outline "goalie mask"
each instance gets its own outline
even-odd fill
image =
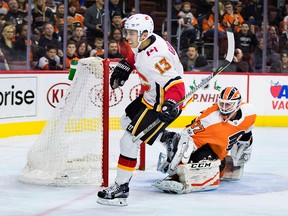
[[[137,14],[130,16],[126,21],[124,26],[124,30],[133,30],[137,31],[138,37],[138,45],[136,48],[132,48],[133,52],[136,53],[137,53],[138,49],[142,43],[144,41],[152,35],[154,30],[154,23],[152,19],[149,15],[143,14]],[[148,34],[146,39],[141,41],[140,40],[141,37],[144,32],[147,32]]]
[[[218,101],[218,106],[221,114],[224,121],[226,121],[230,118],[232,114],[237,112],[240,106],[241,101],[242,99],[241,95],[239,91],[236,87],[226,87],[226,88],[222,90],[223,91],[219,94]]]

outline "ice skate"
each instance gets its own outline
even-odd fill
[[[116,182],[115,184],[101,191],[99,191],[97,195],[98,197],[97,203],[104,205],[121,206],[127,206],[128,204],[126,200],[129,194],[129,190],[128,183],[122,184],[123,185],[118,185]]]

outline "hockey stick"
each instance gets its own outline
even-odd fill
[[[193,94],[197,91],[203,87],[205,87],[209,82],[211,80],[217,75],[227,68],[233,60],[235,47],[234,35],[232,31],[228,30],[227,31],[228,45],[228,49],[226,57],[222,65],[214,71],[206,78],[201,81],[194,89],[186,94],[180,101],[175,104],[175,109],[187,100],[190,99]],[[161,119],[157,119],[141,132],[136,136],[133,138],[133,142],[137,141],[138,139],[142,137],[153,128],[162,121],[159,120]]]

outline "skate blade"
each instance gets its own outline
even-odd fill
[[[159,189],[165,191],[163,192],[174,193],[180,194],[183,193],[184,188],[183,184],[176,181],[168,180],[164,180],[156,182],[155,187]]]
[[[126,200],[126,198],[122,198],[108,199],[98,198],[97,200],[97,204],[98,203],[102,205],[117,206],[127,206],[128,204]]]

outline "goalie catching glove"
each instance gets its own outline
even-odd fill
[[[180,111],[179,107],[175,107],[176,103],[173,99],[168,99],[163,103],[161,112],[158,115],[159,120],[165,123],[169,123],[173,121],[173,120],[177,118],[180,113]]]
[[[122,59],[117,65],[114,70],[110,78],[110,85],[112,89],[115,89],[120,86],[123,86],[126,80],[128,80],[129,76],[132,71],[132,68],[128,62],[124,59]]]

